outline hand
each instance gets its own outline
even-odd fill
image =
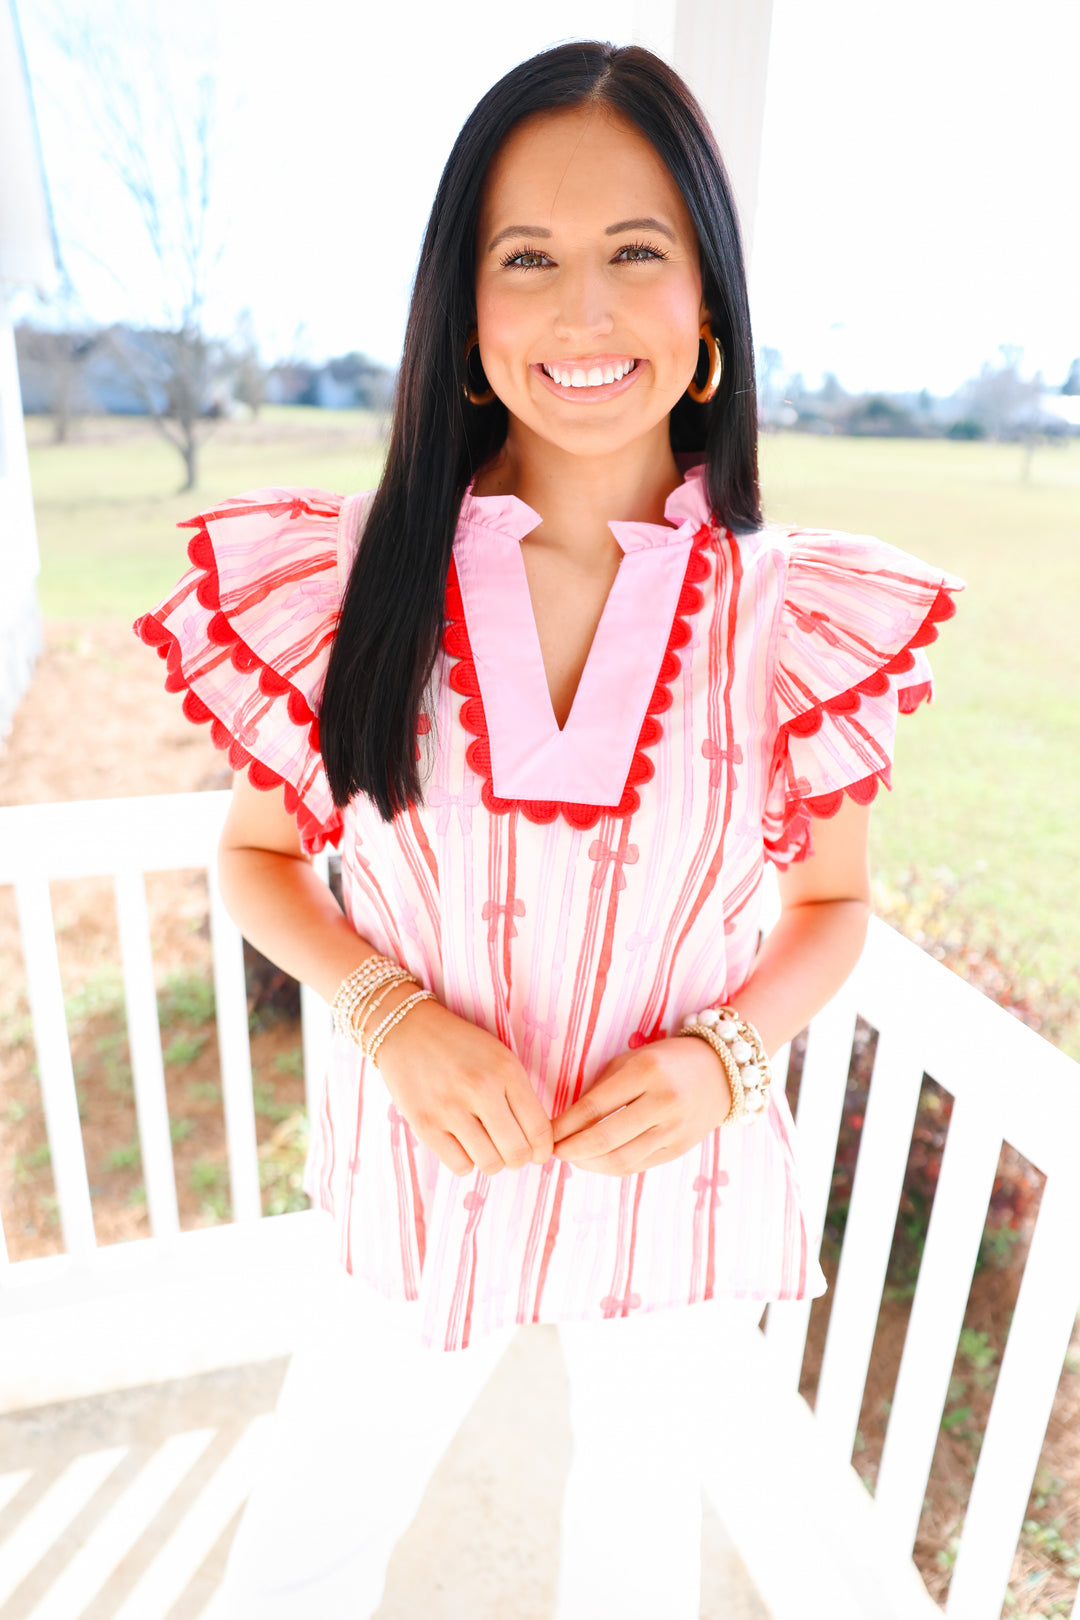
[[[476,1168],[489,1175],[550,1159],[553,1145],[552,1125],[520,1061],[498,1039],[435,1001],[422,1001],[386,1034],[377,1054],[377,1066],[396,1105],[418,1137],[455,1175],[466,1176]],[[411,984],[387,997],[378,1010],[381,1018],[415,989]]]
[[[731,1093],[721,1061],[703,1040],[680,1037],[658,1041],[614,1057],[588,1091],[552,1122],[556,1157],[588,1170],[620,1177],[672,1161],[690,1150],[723,1121],[731,1106]]]

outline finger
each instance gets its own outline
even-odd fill
[[[661,1147],[641,1162],[638,1169],[645,1170],[669,1163],[681,1156],[696,1144],[690,1144],[690,1146],[668,1145]]]
[[[441,1130],[431,1133],[431,1140],[421,1139],[437,1156],[443,1164],[457,1176],[467,1176],[474,1168],[473,1162],[459,1141],[449,1133]]]
[[[589,1161],[620,1149],[657,1125],[656,1111],[645,1096],[640,1098],[582,1130],[557,1141],[554,1149],[556,1157],[573,1161]]]
[[[477,1169],[488,1175],[495,1175],[505,1168],[504,1160],[482,1123],[474,1116],[462,1116],[460,1121],[455,1121],[454,1133]]]
[[[530,1160],[535,1163],[544,1163],[551,1157],[554,1144],[552,1122],[536,1094],[526,1074],[522,1071],[520,1077],[507,1086],[506,1101],[530,1147]]]
[[[531,1162],[533,1155],[533,1146],[512,1109],[508,1097],[502,1097],[485,1113],[481,1122],[501,1158],[503,1166],[512,1169],[519,1169]]]
[[[639,1099],[644,1093],[640,1079],[635,1079],[633,1074],[621,1070],[598,1080],[575,1102],[552,1121],[554,1140],[556,1144],[562,1139],[585,1129],[622,1107]]]
[[[604,1154],[584,1158],[575,1153],[571,1158],[571,1162],[592,1172],[622,1177],[637,1173],[648,1167],[662,1150],[667,1151],[663,1129],[659,1126],[652,1126],[609,1152]]]

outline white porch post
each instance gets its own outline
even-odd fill
[[[0,192],[0,746],[9,729],[14,712],[28,685],[42,638],[36,587],[39,559],[13,332],[8,301],[12,290],[23,285],[47,291],[55,284],[57,271],[55,250],[25,63],[11,0],[0,0],[0,168],[4,177]]]
[[[747,260],[751,254],[757,198],[773,0],[634,0],[634,38],[667,59],[689,83],[711,122],[735,192]]]

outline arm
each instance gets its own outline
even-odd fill
[[[848,978],[861,953],[872,906],[868,856],[870,809],[846,798],[836,817],[813,822],[813,855],[778,874],[783,913],[768,935],[743,986],[727,998],[743,1016],[756,1026],[770,1055],[802,1029]]]
[[[489,1174],[551,1157],[551,1125],[519,1061],[497,1038],[433,1001],[420,1002],[386,1036],[378,1054],[378,1068],[398,1108],[421,1140],[458,1176],[478,1168]],[[242,772],[234,778],[233,796],[219,845],[219,872],[224,903],[243,934],[273,962],[332,1002],[342,979],[375,951],[372,945],[356,933],[303,852],[293,817],[284,809],[283,790],[259,791]],[[414,985],[394,986],[378,1008],[376,1023],[414,991]]]
[[[303,851],[294,818],[284,809],[282,789],[266,792],[254,788],[243,771],[234,777],[233,794],[219,845],[219,876],[224,903],[246,939],[284,971],[312,987],[330,1004],[343,978],[375,951],[353,930],[326,884],[319,878]],[[397,988],[387,997],[386,1010],[405,998]]]
[[[769,1055],[801,1029],[847,979],[861,952],[871,908],[868,856],[869,809],[846,798],[836,817],[814,822],[814,854],[781,875],[782,916],[764,944],[744,985],[726,999],[757,1027]],[[601,1173],[625,1175],[670,1161],[688,1151],[724,1120],[732,1101],[721,1062],[702,1040],[674,1037],[622,1054],[611,1061],[589,1091],[553,1122],[556,1156]]]

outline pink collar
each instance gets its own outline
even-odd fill
[[[695,529],[708,520],[709,512],[703,464],[699,462],[684,468],[684,480],[672,491],[665,503],[663,524],[633,521],[612,521],[608,524],[624,554],[641,549],[669,545],[686,523],[692,523]],[[464,528],[482,528],[518,542],[540,525],[542,518],[536,511],[515,495],[475,496],[470,482],[461,506],[458,533]]]
[[[540,516],[516,496],[464,497],[454,549],[456,573],[490,748],[491,788],[496,800],[611,807],[621,803],[671,638],[694,538],[709,518],[702,466],[691,468],[665,504],[666,523],[612,522],[610,526],[624,556],[605,605],[565,728],[555,723],[519,542],[541,522]]]

